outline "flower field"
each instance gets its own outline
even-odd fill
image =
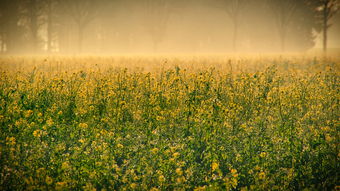
[[[0,58],[0,190],[304,190],[336,190],[340,187],[339,114],[339,61],[314,58],[278,58],[210,59],[116,58],[8,58]]]

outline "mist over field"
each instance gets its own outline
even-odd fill
[[[210,54],[233,53],[270,53],[303,52],[322,49],[326,33],[326,46],[331,49],[340,48],[340,14],[335,14],[339,6],[339,1],[315,0],[185,0],[56,0],[1,0],[0,9],[0,52],[4,54],[90,54],[94,55],[127,54],[190,54],[201,53]]]
[[[0,190],[75,190],[96,191],[119,190],[136,191],[191,190],[195,191],[236,190],[246,191],[255,190],[340,190],[340,152],[339,148],[340,132],[340,45],[340,27],[339,0],[0,0]]]

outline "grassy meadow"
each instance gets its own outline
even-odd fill
[[[339,115],[339,72],[340,62],[338,58],[328,59],[307,56],[219,57],[93,57],[0,57],[0,190],[193,190],[340,190]]]

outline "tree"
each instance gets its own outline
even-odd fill
[[[232,43],[234,52],[235,51],[237,51],[238,30],[239,26],[241,13],[246,6],[248,2],[248,0],[223,0],[223,1],[226,5],[226,10],[232,21],[233,25],[233,38]]]
[[[78,40],[78,53],[82,53],[82,48],[83,38],[84,32],[89,23],[95,19],[98,12],[99,3],[95,0],[60,0],[61,5],[63,9],[65,12],[77,26]]]
[[[51,53],[52,51],[53,31],[54,31],[53,25],[54,27],[54,12],[55,2],[57,1],[49,0],[45,0],[46,19],[47,20],[46,24],[47,42],[47,52]]]
[[[154,52],[158,50],[158,46],[163,40],[166,30],[168,21],[171,13],[170,2],[169,0],[146,0],[142,3],[144,3],[144,9],[146,12],[145,25],[152,39]]]
[[[322,23],[323,42],[323,51],[326,52],[327,52],[327,35],[328,29],[333,25],[329,23],[331,18],[335,15],[338,10],[339,6],[339,1],[337,0],[318,0],[319,5],[317,9],[317,12],[318,10],[320,16],[319,17]]]
[[[25,32],[25,28],[22,23],[23,23],[23,11],[24,7],[23,2],[22,0],[1,0],[0,3],[0,25],[2,47],[2,51],[8,53],[17,53],[23,50],[24,50],[25,46],[24,40]]]
[[[41,1],[37,0],[28,0],[26,3],[25,9],[26,15],[28,22],[28,26],[30,35],[30,46],[31,52],[36,53],[38,52],[39,48],[39,41],[40,43],[39,35],[39,31],[41,27],[41,23],[40,21],[42,14],[42,12]]]
[[[287,30],[291,22],[296,11],[299,0],[268,0],[268,4],[270,9],[273,10],[279,35],[281,51],[285,51],[285,45],[287,33]]]

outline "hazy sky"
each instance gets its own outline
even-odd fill
[[[118,53],[213,53],[244,52],[303,52],[315,48],[322,48],[322,42],[321,27],[316,24],[314,12],[303,4],[303,0],[184,0],[65,0],[57,1],[35,0],[31,1],[19,0],[2,0],[0,15],[1,20],[0,35],[0,51],[5,52],[19,52],[42,53],[46,52],[65,53],[100,53],[105,54]],[[336,14],[331,21],[332,25],[328,34],[328,48],[340,48],[340,14]],[[286,22],[280,23],[281,19]]]

